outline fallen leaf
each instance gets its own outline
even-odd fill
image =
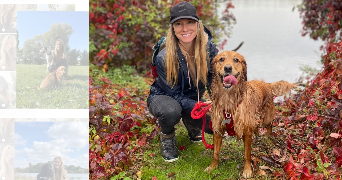
[[[266,172],[265,171],[260,169],[259,171],[259,175],[261,175],[266,176]]]
[[[337,133],[332,133],[331,132],[330,137],[336,138],[336,139],[341,137],[341,135]]]
[[[169,179],[170,177],[175,175],[177,173],[170,173],[168,176]]]
[[[151,157],[154,157],[156,155],[152,153],[148,155]]]
[[[182,151],[186,150],[185,149],[185,146],[183,146],[179,145],[179,149]]]
[[[135,174],[139,177],[137,178],[141,178],[142,174],[142,173],[143,172],[139,171]]]
[[[157,180],[157,178],[156,177],[152,177],[152,180]]]

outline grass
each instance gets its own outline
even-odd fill
[[[151,179],[155,176],[158,180],[167,179],[185,179],[183,180],[192,179],[202,180],[219,179],[239,179],[243,169],[243,144],[242,140],[238,141],[235,137],[225,137],[223,140],[220,155],[219,167],[210,174],[203,171],[211,164],[213,154],[213,150],[205,149],[203,143],[192,143],[187,136],[187,131],[184,126],[179,123],[176,127],[176,134],[177,146],[185,146],[185,150],[183,151],[178,150],[179,154],[179,158],[176,162],[170,163],[164,161],[160,154],[160,142],[158,138],[155,138],[148,149],[144,152],[144,159],[145,163],[142,169],[142,179]],[[208,144],[213,142],[212,135],[205,134],[206,140]]]
[[[89,93],[88,89],[89,79],[89,66],[69,66],[68,75],[68,80],[63,82],[62,81],[62,85],[52,90],[44,90],[39,88],[40,84],[45,78],[48,74],[46,72],[46,65],[26,65],[18,64],[16,73],[17,75],[16,104],[16,108],[37,109],[87,109],[89,106]]]

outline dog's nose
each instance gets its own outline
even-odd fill
[[[231,65],[228,65],[224,66],[224,71],[227,73],[231,73],[232,71],[232,66]]]

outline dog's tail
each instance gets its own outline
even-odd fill
[[[279,81],[277,82],[271,83],[267,83],[271,86],[272,90],[272,93],[276,96],[281,96],[287,94],[288,94],[292,91],[290,90],[299,86],[299,84],[297,83],[290,83],[286,81]]]

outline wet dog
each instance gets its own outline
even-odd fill
[[[40,86],[40,88],[45,89],[52,89],[61,84],[62,80],[66,74],[66,68],[64,66],[60,66],[57,70],[49,74],[43,81]]]
[[[252,134],[258,132],[259,123],[268,129],[266,135],[271,135],[272,131],[272,123],[275,113],[275,109],[273,99],[274,96],[279,96],[290,92],[296,85],[285,81],[281,81],[273,83],[266,83],[262,81],[252,80],[254,81],[247,81],[247,65],[243,56],[236,52],[232,51],[224,51],[216,56],[212,62],[213,70],[212,92],[211,115],[212,125],[214,133],[214,145],[213,160],[209,167],[205,171],[210,172],[218,166],[221,143],[222,143],[222,137],[226,127],[224,119],[225,119],[224,113],[229,113],[233,118],[233,124],[235,133],[238,138],[242,138],[244,142],[244,167],[242,175],[246,178],[250,178],[252,175],[251,158],[251,150]]]

